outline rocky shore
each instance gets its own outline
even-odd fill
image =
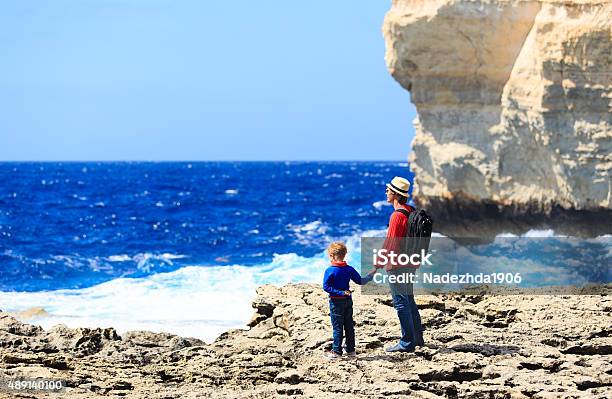
[[[121,336],[113,329],[70,329],[60,325],[48,330],[21,322],[6,313],[0,313],[0,373],[7,377],[63,379],[68,388],[62,393],[23,392],[0,390],[1,398],[99,398],[103,397],[156,398],[254,398],[287,397],[336,398],[408,397],[509,398],[612,397],[612,296],[608,295],[590,296],[417,296],[426,330],[426,346],[408,354],[386,354],[383,348],[396,340],[400,328],[389,297],[354,294],[358,358],[327,362],[320,355],[332,344],[327,302],[318,285],[298,284],[282,287],[260,286],[253,304],[255,312],[246,329],[227,331],[210,345],[196,339],[141,331],[127,332]]]

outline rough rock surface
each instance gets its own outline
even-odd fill
[[[389,297],[354,294],[358,358],[326,362],[320,356],[331,344],[331,330],[326,299],[317,285],[299,284],[281,287],[265,286],[259,288],[250,330],[229,330],[210,345],[195,339],[145,332],[129,332],[120,337],[113,329],[71,329],[61,326],[48,330],[22,323],[5,313],[0,313],[0,372],[6,376],[61,378],[70,386],[59,397],[74,398],[128,397],[133,398],[257,398],[300,397],[323,398],[403,398],[407,397],[514,398],[612,397],[612,299],[609,295],[591,296],[418,296],[427,345],[410,354],[386,354],[383,347],[395,343],[400,328]],[[53,394],[8,392],[0,389],[0,398],[58,397]]]
[[[594,235],[609,233],[612,222],[612,25],[612,1],[601,0],[393,0],[392,9],[386,14],[383,31],[386,42],[386,62],[391,75],[409,92],[419,114],[414,123],[416,132],[410,156],[411,166],[416,174],[415,198],[435,214],[438,230],[450,233],[475,233],[461,224],[466,220],[479,220],[496,219],[493,229],[520,232],[532,227],[552,227],[571,234]]]

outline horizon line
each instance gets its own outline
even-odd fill
[[[339,160],[305,160],[300,159],[298,160],[0,160],[0,163],[139,163],[195,163],[218,162],[224,162],[229,163],[234,162],[250,162],[254,163],[275,162],[281,163],[294,162],[386,162],[393,163],[397,162],[402,163],[410,163],[406,160],[383,160],[379,159],[365,160],[337,159]]]

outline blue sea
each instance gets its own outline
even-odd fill
[[[385,201],[385,183],[397,175],[411,177],[408,164],[396,162],[167,162],[35,163],[0,163],[0,309],[11,312],[41,306],[49,315],[35,320],[45,328],[61,322],[71,326],[114,326],[120,330],[144,329],[210,338],[230,327],[242,326],[251,313],[250,302],[260,284],[320,280],[326,262],[323,250],[331,240],[346,239],[354,250],[362,233],[383,234],[390,210]],[[358,251],[352,250],[353,261]]]
[[[319,282],[327,262],[324,249],[333,240],[345,240],[349,247],[349,262],[359,263],[360,236],[383,236],[392,208],[385,202],[385,183],[395,176],[413,177],[407,163],[393,162],[177,162],[25,163],[0,163],[0,310],[17,312],[38,307],[44,309],[29,321],[47,328],[60,323],[73,327],[114,327],[120,332],[131,330],[163,331],[210,340],[229,328],[242,327],[252,313],[250,303],[259,285],[293,282]],[[559,266],[549,261],[550,253],[561,253],[557,246],[548,252],[532,251],[531,259],[517,259],[533,270],[545,264],[544,274],[569,276],[560,283],[567,283],[576,273],[559,274]],[[587,244],[596,249],[597,279],[610,280],[609,261],[612,247],[608,236],[603,244],[597,241]],[[553,231],[531,231],[526,236],[554,236]]]

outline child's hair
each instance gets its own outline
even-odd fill
[[[328,246],[327,250],[329,255],[333,258],[337,260],[343,260],[347,253],[347,248],[343,242],[333,242]]]

